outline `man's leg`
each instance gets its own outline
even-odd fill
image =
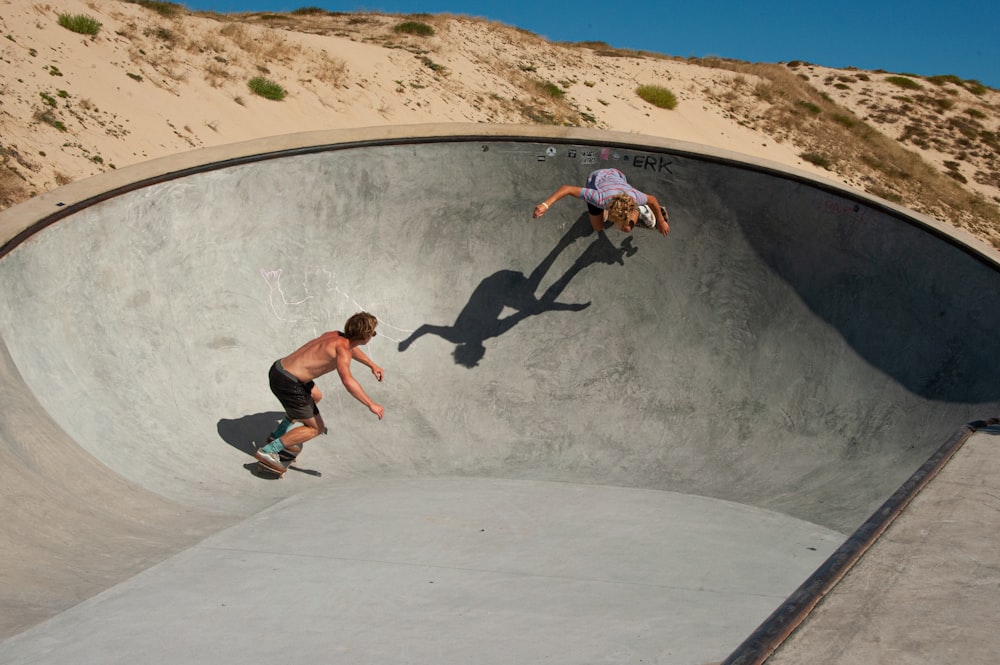
[[[294,421],[293,426],[280,438],[276,439],[274,443],[280,443],[283,449],[296,456],[301,452],[303,444],[307,441],[326,431],[324,422],[321,415],[317,413],[314,417],[307,419]]]
[[[286,415],[272,433],[267,437],[266,443],[271,443],[276,439],[282,437],[290,429],[294,426],[294,422]]]
[[[288,467],[301,452],[303,444],[321,433],[325,433],[325,427],[321,416],[317,413],[313,418],[292,421],[290,426],[284,434],[263,446],[256,451],[255,456],[260,463],[278,475],[282,475]]]
[[[284,446],[288,444],[284,436],[292,429],[302,426],[311,419],[293,419],[286,413],[283,419],[267,439],[266,444],[262,449],[266,452],[280,453],[284,451]],[[319,418],[319,426],[323,426],[322,419],[319,413],[318,404],[323,398],[323,394],[314,383],[311,389],[312,408],[314,412],[314,418]],[[276,439],[281,439],[287,443],[270,446]],[[294,454],[282,455],[283,458],[294,458]]]
[[[276,361],[269,372],[269,382],[272,391],[286,409],[285,417],[268,438],[266,444],[257,449],[254,454],[260,463],[279,475],[283,474],[289,464],[301,451],[304,442],[325,431],[323,421],[316,404],[324,397],[314,382],[301,383],[281,369],[280,361]],[[311,411],[313,415],[305,418],[295,417]],[[302,389],[309,391],[307,396]]]

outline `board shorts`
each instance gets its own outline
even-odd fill
[[[286,371],[282,366],[279,359],[270,367],[269,378],[270,389],[285,409],[286,414],[290,420],[306,420],[319,414],[318,407],[312,398],[312,390],[315,385],[314,381],[303,382]]]

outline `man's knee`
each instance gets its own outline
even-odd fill
[[[296,440],[307,441],[326,431],[321,417],[317,416],[307,422],[297,421],[298,427],[295,428],[297,432],[294,438]]]

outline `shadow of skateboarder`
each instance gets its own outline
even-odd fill
[[[456,363],[469,368],[476,367],[485,354],[484,340],[502,335],[528,317],[552,311],[582,311],[591,303],[564,303],[556,300],[575,276],[588,266],[596,264],[624,265],[624,257],[633,255],[639,250],[632,246],[632,236],[626,237],[617,248],[601,231],[562,276],[549,286],[541,296],[534,295],[543,278],[560,254],[578,239],[594,234],[588,215],[582,215],[569,229],[549,253],[528,276],[513,270],[500,270],[482,280],[474,290],[467,303],[451,326],[423,324],[407,338],[399,343],[399,351],[406,351],[412,343],[425,334],[435,334],[456,345],[453,355]],[[506,307],[516,312],[502,319],[501,314]]]

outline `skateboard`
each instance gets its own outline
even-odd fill
[[[279,458],[284,470],[280,472],[263,462],[258,460],[257,465],[257,474],[264,477],[281,478],[295,460],[296,458],[285,453],[279,453]]]
[[[280,472],[266,465],[258,460],[255,468],[255,475],[262,478],[271,479],[278,479],[282,478],[289,468],[307,475],[318,477],[322,476],[321,472],[315,469],[305,468],[294,464],[297,458],[292,456],[287,453],[279,453],[279,457],[284,470]]]
[[[266,478],[281,478],[289,468],[314,476],[322,476],[321,472],[315,470],[302,468],[297,466],[291,466],[298,457],[283,449],[278,455],[283,469],[280,471],[266,464],[258,459],[256,470],[258,476]],[[275,432],[268,436],[264,445],[269,444],[274,441],[275,436],[282,436],[290,430],[303,425],[299,422],[290,422],[286,418]],[[324,427],[323,435],[328,432]]]

